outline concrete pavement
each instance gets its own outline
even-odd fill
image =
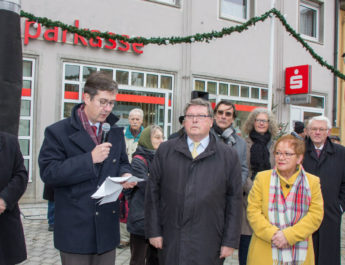
[[[28,255],[28,259],[20,265],[61,265],[59,253],[53,246],[53,232],[48,232],[47,230],[48,226],[46,218],[47,208],[47,203],[40,203],[36,204],[21,204],[20,207],[22,214],[22,219],[26,241]],[[116,265],[129,265],[130,253],[129,248],[124,249],[116,249]],[[342,239],[341,246],[342,264],[345,265],[345,230],[344,225],[342,227]],[[237,254],[237,250],[232,257],[226,259],[225,265],[238,265]],[[345,217],[343,217],[343,223],[345,222]]]

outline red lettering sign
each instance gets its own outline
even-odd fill
[[[305,94],[309,93],[311,80],[310,81],[311,71],[311,66],[309,65],[302,65],[300,66],[288,67],[285,71],[285,94],[289,95],[292,94]]]
[[[99,37],[89,39],[88,41],[83,37],[74,32],[73,37],[73,45],[81,45],[85,47],[104,48],[110,50],[114,50],[123,52],[127,52],[131,49],[135,54],[142,54],[144,50],[140,50],[145,46],[141,43],[130,43],[126,41],[118,41],[110,39],[103,39]],[[42,27],[40,23],[35,22],[26,20],[25,22],[24,39],[24,45],[28,45],[30,39],[36,39],[40,37],[42,32]],[[59,42],[59,36],[62,43],[66,43],[67,35],[68,34],[67,30],[61,30],[57,27],[45,29],[43,35],[43,39],[47,41],[55,42]],[[75,20],[74,24],[76,28],[79,28],[79,20]],[[101,31],[95,30],[89,30],[92,32],[99,32]],[[110,35],[116,35],[113,33],[109,32]],[[128,35],[121,35],[128,38]]]

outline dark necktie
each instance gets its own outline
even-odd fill
[[[97,136],[97,126],[91,126],[91,127],[93,131],[95,136]]]
[[[316,153],[318,158],[320,157],[321,151],[320,149],[316,149]]]

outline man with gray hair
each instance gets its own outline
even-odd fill
[[[150,168],[150,175],[147,183],[145,205],[146,235],[153,246],[159,249],[160,264],[169,265],[221,265],[226,257],[232,255],[234,248],[238,248],[241,229],[242,190],[241,185],[241,167],[236,151],[215,138],[210,132],[213,122],[212,116],[213,112],[210,103],[202,99],[198,98],[193,100],[185,107],[183,124],[185,129],[185,134],[161,144],[156,153]]]
[[[308,172],[320,177],[321,186],[324,202],[324,219],[319,229],[313,235],[313,241],[316,265],[340,265],[340,251],[341,217],[345,208],[345,147],[332,143],[328,136],[330,135],[331,124],[328,118],[323,116],[318,116],[310,119],[308,123],[307,130],[308,137],[306,143],[306,150],[303,163],[304,169]]]

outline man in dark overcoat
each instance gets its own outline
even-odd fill
[[[239,243],[241,228],[242,199],[241,168],[236,151],[215,138],[210,132],[213,122],[210,102],[197,98],[188,103],[184,111],[184,126],[186,134],[161,144],[154,157],[147,185],[145,207],[146,235],[152,245],[159,249],[160,264],[169,265],[216,265],[223,264],[225,258],[231,255]]]
[[[119,206],[118,201],[101,205],[95,200],[90,197],[109,175],[113,176],[128,175],[131,171],[126,153],[123,129],[115,125],[117,119],[111,112],[114,105],[118,84],[101,72],[95,72],[88,77],[84,89],[84,103],[75,106],[72,111],[71,117],[58,122],[46,128],[45,137],[39,156],[39,163],[42,181],[54,188],[55,204],[54,242],[56,248],[60,250],[62,265],[83,264],[98,264],[115,265],[115,249],[119,242]],[[101,144],[102,126],[104,122],[110,123],[111,128],[108,134],[108,141]],[[125,188],[133,187],[134,183],[122,183]]]
[[[318,116],[310,119],[308,123],[307,130],[309,137],[306,142],[306,151],[303,164],[306,171],[320,177],[321,188],[324,201],[324,219],[319,229],[313,235],[313,241],[316,265],[340,265],[340,250],[341,220],[342,214],[345,208],[345,148],[340,145],[332,143],[328,137],[331,127],[330,121],[326,117]]]
[[[0,264],[17,264],[23,261],[27,258],[26,248],[23,229],[20,216],[20,212],[18,202],[20,198],[26,190],[28,179],[28,175],[24,165],[24,161],[20,149],[18,141],[16,137],[7,133],[1,132],[0,135],[0,165],[1,169],[0,174],[0,226],[1,230],[0,235]]]

